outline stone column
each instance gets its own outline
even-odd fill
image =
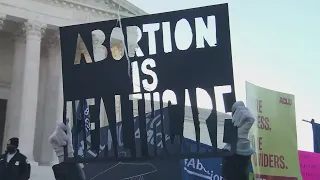
[[[21,110],[20,125],[20,148],[21,152],[25,154],[30,160],[33,160],[33,148],[37,110],[38,90],[39,78],[40,58],[40,54],[41,40],[44,34],[46,26],[38,22],[29,22],[24,22],[24,28],[26,35],[26,44],[25,63],[23,75],[22,90]]]
[[[6,15],[4,14],[0,14],[0,30],[2,30],[4,26],[5,18],[6,20]]]
[[[47,79],[46,94],[44,110],[44,120],[43,133],[41,142],[41,151],[39,165],[51,165],[51,163],[54,159],[54,153],[52,147],[49,143],[48,140],[51,134],[54,130],[56,126],[57,122],[63,122],[63,105],[62,82],[62,69],[61,56],[59,36],[59,32],[58,31],[54,33],[49,37],[48,56],[48,74]]]
[[[95,61],[100,60],[106,57],[106,49],[101,46],[102,43],[105,37],[102,36],[105,36],[99,33],[95,33],[93,36],[93,45],[94,57]],[[100,127],[106,126],[106,114],[105,109],[103,104],[101,104],[100,109]],[[79,49],[81,50],[81,46],[82,47],[81,45]]]
[[[128,39],[127,37],[128,47],[127,45],[128,56],[131,57],[135,56],[136,49],[138,48],[137,40],[138,38],[138,30],[135,28],[130,28],[127,33]]]
[[[129,46],[127,50],[128,52],[128,56],[130,57],[134,57],[136,52],[136,48],[138,47],[137,43],[135,44],[129,44],[130,48]]]
[[[19,137],[20,127],[20,120],[21,114],[20,107],[21,109],[22,91],[22,87],[24,67],[25,50],[26,46],[24,33],[21,26],[16,26],[17,31],[13,33],[14,52],[13,55],[13,63],[12,76],[10,93],[7,106],[6,119],[5,127],[4,142],[5,145],[2,147],[6,147],[7,140],[13,137]]]
[[[46,92],[48,81],[47,83],[48,75],[48,48],[49,50],[48,42],[48,38],[44,38],[42,41],[41,52],[39,77],[38,98],[37,111],[36,126],[35,133],[34,146],[33,153],[35,162],[40,162],[41,158],[42,144],[41,145],[43,135],[45,132],[44,133],[45,115],[45,107],[46,101],[45,103],[46,97]]]
[[[6,16],[5,14],[0,14],[0,32],[3,28],[4,26],[4,23]],[[0,148],[0,153],[4,152],[5,146],[6,148],[5,142],[6,144],[7,140],[5,136],[5,132],[3,135],[4,136],[3,139],[2,145],[0,145],[0,147],[4,147],[1,149]],[[1,138],[0,140],[1,142]]]
[[[103,43],[105,37],[104,36],[106,35],[98,33],[96,33],[98,32],[94,33],[93,38],[93,45],[94,57],[95,61],[99,61],[105,58],[106,58],[106,53],[107,53],[105,48],[103,48],[105,47],[100,45]],[[81,49],[81,46],[80,47]]]

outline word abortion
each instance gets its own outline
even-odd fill
[[[147,55],[155,55],[160,43],[157,43],[156,33],[162,32],[163,41],[162,46],[164,53],[168,53],[172,52],[172,37],[171,33],[172,25],[168,22],[144,24],[142,30],[137,26],[130,26],[126,27],[127,31],[127,44],[133,38],[129,36],[137,36],[131,32],[137,31],[141,35],[136,43],[138,47],[128,45],[128,52],[134,52],[127,55],[130,57],[138,56],[136,57],[143,57]],[[206,43],[211,47],[215,47],[217,43],[216,38],[216,23],[215,16],[208,16],[205,23],[203,17],[195,18],[194,21],[195,27],[191,28],[190,24],[186,19],[182,19],[177,22],[175,26],[174,39],[176,43],[175,44],[178,50],[185,51],[191,47],[193,39],[197,40],[195,44],[196,48],[205,48]],[[138,61],[131,62],[132,72],[132,80],[140,81],[140,72],[152,78],[151,83],[146,79],[142,80],[142,86],[144,90],[150,92],[156,89],[158,80],[157,75],[154,70],[157,66],[156,61],[152,58],[147,58],[140,63],[140,68]],[[93,40],[96,34],[101,34],[100,44],[93,46],[93,59],[89,54],[88,48],[85,45],[81,53],[84,54],[84,59],[86,64],[103,61],[107,59],[109,53],[105,44],[105,40],[109,38],[100,30],[95,30],[91,32]],[[139,46],[139,42],[145,34],[146,32],[148,39],[148,50],[143,49]],[[122,32],[122,30],[118,27],[114,27],[110,35],[110,47],[112,47],[111,38]],[[114,60],[122,60],[125,54],[125,49],[121,48],[121,57],[118,57],[111,49],[110,51]],[[81,60],[81,56],[75,55],[74,65],[80,64]],[[140,84],[133,81],[134,92],[138,93],[141,86],[135,86],[135,84]],[[78,35],[78,43],[85,44],[79,33]],[[94,50],[103,48],[107,53],[105,53],[101,56],[100,50]],[[192,33],[192,29],[195,29],[195,38]],[[148,51],[148,53],[144,52]]]
[[[137,40],[136,45],[138,46],[133,46],[127,45],[128,49],[128,52],[135,52],[128,55],[129,57],[133,57],[136,55],[138,57],[144,57],[147,50],[149,55],[153,55],[157,54],[157,49],[161,49],[158,47],[161,43],[157,43],[156,33],[162,33],[161,36],[163,37],[161,45],[162,50],[166,53],[172,52],[173,47],[172,40],[174,39],[175,44],[178,50],[184,51],[189,49],[193,43],[191,42],[195,39],[196,41],[196,48],[205,48],[205,41],[210,47],[214,47],[217,45],[216,34],[216,23],[215,16],[207,16],[205,22],[203,17],[199,17],[194,19],[194,23],[189,24],[188,20],[183,18],[176,23],[174,27],[174,37],[172,38],[171,30],[173,26],[170,22],[155,23],[145,24],[142,25],[142,30],[137,26],[130,26],[126,27],[127,43],[129,44],[132,39],[135,39],[135,36],[140,35]],[[108,51],[105,41],[110,39],[110,47],[112,47],[112,38],[117,36],[122,39],[124,35],[121,28],[115,26],[108,37],[102,30],[95,30],[91,32],[92,38],[94,40],[96,35],[100,35],[101,39],[99,39],[100,44],[93,46],[94,49],[103,49],[107,51],[105,52],[111,52],[113,59],[118,60],[122,59],[125,55],[124,50],[126,49],[120,48],[122,57],[116,57],[115,53],[111,49]],[[85,62],[88,63],[98,62],[104,60],[108,57],[108,53],[105,53],[104,56],[98,56],[98,51],[93,50],[93,57],[100,57],[95,59],[89,56],[85,56]],[[148,50],[143,49],[139,46],[139,42],[146,33],[148,40]],[[78,43],[85,44],[80,34],[78,34]],[[86,45],[82,53],[85,54],[90,54]],[[75,59],[74,64],[80,64],[80,59]],[[192,29],[195,29],[195,38],[192,31]],[[191,24],[195,24],[195,27],[191,27]],[[79,55],[78,58],[82,58]]]

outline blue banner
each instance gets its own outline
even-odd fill
[[[183,180],[222,180],[221,173],[222,159],[220,158],[212,158],[200,159],[196,159],[192,158],[194,159],[186,159],[183,161],[181,161],[181,165],[182,177]],[[185,143],[183,147],[185,148],[189,148],[196,149],[196,141],[191,140],[189,139],[185,139],[184,143]],[[211,151],[211,146],[204,144],[200,143],[200,150],[202,151],[204,150]]]
[[[186,159],[183,161],[181,161],[181,165],[182,177],[183,180],[223,180],[223,177],[221,176],[222,164],[222,158],[207,158],[203,159]],[[183,147],[186,148],[190,148],[193,150],[197,149],[196,148],[196,141],[191,140],[189,139],[185,139],[184,142],[185,143]],[[204,144],[200,143],[200,151],[212,151],[211,146]],[[252,166],[249,167],[249,172],[253,172]]]
[[[313,131],[313,135],[314,147],[314,152],[316,153],[320,153],[320,124],[314,122],[314,120],[311,121]]]
[[[92,140],[88,140],[91,138],[90,133],[91,127],[90,116],[89,107],[86,100],[80,100],[78,105],[77,107],[76,114],[77,124],[73,129],[73,131],[77,131],[78,137],[78,138],[73,140],[75,145],[75,143],[77,143],[77,147],[80,148],[88,147],[87,142],[89,142]],[[78,151],[78,155],[82,157],[88,154],[84,154],[82,150]],[[84,141],[84,139],[89,139],[86,141]]]

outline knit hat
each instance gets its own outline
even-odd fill
[[[19,145],[19,139],[16,137],[14,137],[10,139],[9,140],[8,144],[13,146],[18,147]]]

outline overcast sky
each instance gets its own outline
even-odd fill
[[[245,80],[263,87],[295,95],[296,105],[297,124],[299,149],[313,151],[312,138],[312,130],[310,124],[301,122],[301,119],[308,119],[315,118],[317,122],[320,122],[320,108],[319,104],[320,98],[319,92],[320,88],[319,70],[320,66],[320,13],[319,9],[320,5],[320,0],[270,0],[266,1],[248,0],[128,0],[148,13],[156,13],[224,3],[229,3],[232,50],[235,82],[237,99],[245,101]]]

